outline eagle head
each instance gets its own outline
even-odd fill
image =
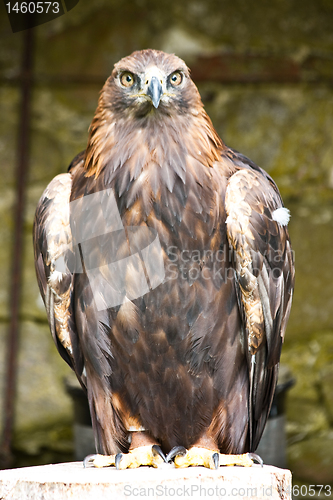
[[[104,90],[105,96],[104,103],[114,114],[135,116],[139,118],[149,115],[168,115],[189,113],[198,106],[202,106],[200,96],[189,74],[189,70],[184,61],[172,54],[167,54],[161,51],[148,49],[141,51],[137,51],[129,56],[122,59],[116,64],[110,77],[107,81]]]
[[[90,131],[85,158],[86,175],[97,177],[105,168],[108,172],[106,179],[111,181],[114,172],[124,165],[139,172],[152,160],[162,166],[178,162],[185,152],[208,165],[219,159],[218,148],[222,147],[222,143],[203,107],[200,95],[190,76],[189,70],[184,61],[173,54],[169,54],[156,50],[149,49],[135,52],[119,61],[114,67],[101,92],[96,112],[90,127]],[[138,173],[129,174],[136,178]],[[167,152],[169,157],[164,157]]]

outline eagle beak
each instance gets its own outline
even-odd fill
[[[155,108],[158,108],[163,91],[162,85],[161,84],[159,80],[156,76],[152,76],[149,83],[147,90],[147,95],[150,97]]]

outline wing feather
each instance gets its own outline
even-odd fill
[[[36,211],[33,230],[36,273],[41,295],[45,305],[50,328],[53,339],[61,356],[76,373],[82,383],[83,362],[75,325],[72,315],[72,309],[71,300],[73,292],[73,273],[68,268],[66,261],[72,253],[71,245],[72,241],[69,213],[69,202],[72,184],[72,175],[68,173],[56,176],[47,187],[40,199]]]
[[[227,231],[228,239],[234,251],[234,262],[238,292],[238,302],[244,325],[244,333],[248,350],[247,354],[249,370],[250,392],[249,398],[250,436],[250,449],[255,450],[259,442],[270,410],[278,374],[278,366],[283,338],[290,310],[294,277],[293,258],[287,228],[274,219],[273,212],[277,209],[283,207],[282,200],[272,179],[258,167],[254,168],[251,162],[246,163],[246,157],[231,152],[235,164],[241,166],[230,178],[227,185],[225,202],[227,215]]]

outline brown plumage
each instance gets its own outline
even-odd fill
[[[95,116],[92,122],[86,151],[75,158],[68,173],[55,177],[44,193],[37,208],[34,230],[36,267],[39,286],[46,305],[52,334],[59,351],[87,390],[97,446],[104,454],[127,449],[130,431],[144,429],[167,452],[175,445],[190,447],[206,435],[210,436],[223,453],[239,453],[256,450],[268,415],[276,383],[282,342],[290,310],[294,278],[293,261],[287,227],[288,217],[277,188],[270,176],[245,157],[223,145],[203,107],[200,97],[184,62],[175,56],[151,50],[134,53],[117,64],[102,90]],[[86,268],[73,272],[73,227],[83,226],[88,239],[98,221],[77,210],[73,219],[68,203],[77,200],[79,208],[86,195],[112,189],[125,233],[129,227],[151,228],[158,236],[165,273],[163,282],[150,290],[138,297],[130,299],[126,290],[137,285],[137,269],[127,268],[121,304],[98,311]],[[114,245],[118,260],[131,254],[128,235],[118,244],[96,237],[94,251],[103,265],[109,262],[110,245]],[[65,267],[56,273],[56,260],[65,256]]]

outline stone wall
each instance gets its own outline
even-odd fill
[[[18,386],[15,429],[15,446],[19,464],[44,462],[69,456],[71,449],[70,438],[71,404],[64,390],[63,381],[69,370],[57,353],[50,336],[34,273],[31,231],[36,204],[47,183],[57,174],[64,171],[75,154],[85,148],[88,127],[95,109],[100,88],[117,60],[137,49],[151,47],[177,53],[199,74],[198,85],[208,112],[219,133],[227,144],[247,155],[270,173],[278,184],[286,204],[291,210],[290,232],[296,259],[297,276],[295,297],[282,357],[298,380],[288,397],[288,458],[295,477],[313,484],[333,483],[333,284],[332,280],[333,214],[333,89],[333,4],[329,0],[253,2],[218,0],[151,1],[95,0],[81,3],[68,14],[35,29],[36,40],[30,172],[27,193]],[[15,78],[18,74],[22,44],[22,33],[12,34],[1,3],[0,86],[0,150],[1,154],[0,205],[0,387],[4,385],[5,334],[8,326],[8,300],[11,241],[13,229],[12,210],[15,194],[15,168],[19,94]],[[300,77],[288,72],[283,77],[248,79],[239,77],[248,73],[247,61],[250,56],[255,69],[263,58],[271,62],[269,71],[274,72],[275,61],[289,61],[286,67],[303,68]],[[200,72],[200,57],[210,58],[217,53],[229,58],[231,75],[228,83],[215,79],[213,73]]]

